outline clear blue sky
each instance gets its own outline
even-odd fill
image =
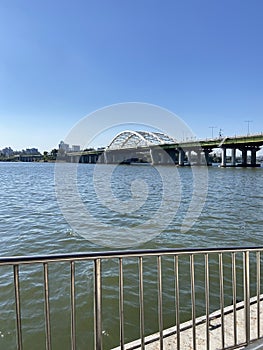
[[[168,109],[180,116],[192,129],[198,137],[211,137],[210,126],[216,126],[215,135],[221,127],[225,135],[244,134],[248,131],[246,120],[254,121],[250,124],[250,132],[263,132],[263,0],[170,0],[166,1],[140,0],[69,1],[65,0],[0,0],[0,148],[10,146],[14,149],[37,147],[42,151],[54,149],[78,120],[97,109],[114,103],[134,101],[152,103]]]

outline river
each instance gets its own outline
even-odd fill
[[[96,241],[95,225],[89,225],[90,233],[84,237],[66,220],[64,211],[58,204],[56,193],[58,185],[55,180],[56,165],[51,163],[0,163],[0,177],[1,181],[0,194],[0,243],[1,256],[30,255],[97,251],[115,248],[110,237],[116,235],[117,228],[139,226],[148,221],[147,230],[159,226],[153,236],[145,234],[136,246],[132,240],[131,246],[122,238],[121,249],[138,249],[240,246],[251,246],[262,245],[263,221],[263,168],[244,168],[196,167],[196,174],[202,179],[208,179],[201,194],[203,203],[195,214],[193,225],[186,231],[180,230],[193,196],[194,173],[190,167],[176,168],[176,181],[169,182],[170,167],[162,167],[161,173],[150,166],[120,166],[113,168],[103,164],[97,170],[97,183],[103,188],[107,172],[112,171],[110,188],[118,201],[128,201],[133,195],[132,183],[137,183],[142,194],[138,200],[145,200],[134,212],[122,212],[118,209],[114,211],[111,207],[105,208],[107,198],[102,200],[97,198],[100,191],[93,188],[94,164],[80,164],[77,171],[78,187],[83,203],[108,232],[104,240]],[[24,346],[24,349],[45,349],[43,330],[44,326],[42,277],[40,267],[27,267],[20,272]],[[56,266],[50,267],[51,291],[52,322],[54,326],[54,350],[69,349],[70,321],[68,306],[69,287],[62,284],[63,276],[68,278],[68,267],[61,263],[59,273]],[[78,305],[77,316],[79,337],[77,349],[84,349],[88,344],[93,345],[93,329],[92,318],[82,316],[92,314],[92,278],[90,278],[91,264],[80,263],[77,276]],[[12,282],[12,270],[8,267],[1,267],[0,300],[1,309],[0,322],[0,349],[11,350],[15,348],[15,325]],[[118,323],[111,329],[111,325],[117,317],[118,301],[115,285],[117,278],[117,265],[109,261],[103,268],[105,272],[104,278],[108,286],[104,293],[104,342],[107,349],[115,345],[118,338]],[[163,185],[164,178],[171,190],[171,196],[164,205],[172,210],[176,200],[176,215],[169,217],[163,230],[159,229],[160,224],[153,214],[161,208]],[[127,302],[127,311],[129,315],[126,326],[129,333],[138,321],[138,313],[133,311],[133,296]],[[127,264],[126,268],[129,273],[126,283],[132,285],[138,283],[132,264]],[[149,294],[146,318],[151,319],[151,306],[156,308],[156,300],[152,300]],[[148,332],[154,332],[157,319],[152,318],[153,328],[149,327]],[[74,201],[70,199],[65,205],[74,209]],[[64,164],[65,171],[72,169],[73,164]],[[169,261],[167,261],[167,276],[169,276]],[[166,326],[171,325],[172,321],[168,320]],[[149,281],[149,291],[153,282]]]

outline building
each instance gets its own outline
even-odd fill
[[[78,145],[72,145],[71,151],[76,152],[80,152],[80,146]]]
[[[69,149],[69,144],[67,144],[63,141],[61,141],[59,145],[59,150],[64,150],[62,151],[68,152],[70,148]]]

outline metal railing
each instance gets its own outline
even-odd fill
[[[0,272],[11,266],[13,278],[10,284],[13,291],[14,312],[16,323],[15,331],[16,337],[16,348],[20,350],[30,348],[25,346],[26,338],[30,344],[31,332],[23,324],[24,305],[23,285],[28,287],[36,277],[36,266],[42,278],[42,294],[43,320],[39,319],[39,324],[44,324],[44,349],[60,349],[54,344],[56,335],[55,330],[57,326],[54,313],[61,313],[60,308],[52,309],[52,305],[59,299],[57,293],[51,292],[53,284],[58,283],[60,289],[68,290],[68,295],[60,294],[67,299],[65,308],[70,316],[69,347],[73,350],[85,348],[98,350],[116,347],[120,349],[151,349],[151,343],[158,344],[158,349],[165,349],[166,339],[174,340],[174,349],[183,349],[182,340],[186,330],[191,336],[192,349],[199,349],[198,338],[204,339],[206,349],[213,349],[213,330],[220,327],[220,349],[243,347],[262,337],[261,288],[262,279],[261,268],[263,247],[245,247],[238,248],[146,250],[88,253],[44,256],[0,258]],[[79,330],[80,321],[78,321],[80,294],[84,299],[84,304],[92,299],[92,313],[86,315],[95,328],[89,332],[89,338],[85,338],[85,330]],[[117,307],[116,315],[109,315],[112,309],[106,310],[111,301]],[[110,279],[110,290],[116,297],[106,304],[109,292],[107,283]],[[104,316],[110,319],[105,332]],[[68,268],[63,280],[59,280],[61,273]],[[243,323],[237,322],[240,312],[242,313]],[[80,340],[82,336],[86,339],[84,346]],[[129,335],[131,328],[134,332],[133,339]],[[83,295],[78,290],[85,285]],[[231,328],[231,334],[226,337],[226,331]],[[0,303],[7,302],[2,300],[0,287]],[[252,322],[252,306],[255,314]],[[231,321],[226,319],[231,313]],[[89,285],[85,284],[89,278]],[[212,324],[216,320],[217,326]]]

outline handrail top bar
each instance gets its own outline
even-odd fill
[[[0,265],[8,265],[51,262],[60,261],[59,262],[103,259],[110,258],[136,257],[145,256],[163,256],[176,255],[199,254],[234,252],[257,251],[263,251],[263,246],[241,246],[239,247],[227,247],[205,248],[180,248],[160,249],[138,250],[101,251],[95,252],[86,252],[78,253],[60,254],[40,255],[24,256],[20,256],[0,257]]]

